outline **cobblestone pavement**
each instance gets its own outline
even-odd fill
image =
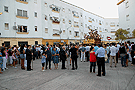
[[[54,70],[54,66],[52,62],[51,66],[52,64],[52,70],[47,70],[44,72],[41,71],[41,61],[40,59],[36,60],[33,62],[34,70],[32,71],[21,70],[20,67],[20,65],[17,65],[18,68],[16,69],[12,67],[8,66],[9,69],[7,70],[2,74],[0,74],[0,90],[135,90],[135,66],[130,66],[131,62],[130,62],[128,67],[125,68],[120,66],[120,60],[116,68],[114,67],[110,68],[108,62],[106,65],[106,76],[97,77],[96,75],[97,73],[97,66],[96,69],[96,73],[89,73],[89,62],[80,62],[80,58],[78,58],[78,67],[80,67],[76,70],[71,70],[71,66],[66,63],[66,67],[69,67],[69,70],[68,68],[65,70],[61,70],[61,61],[59,64],[59,68],[58,70]]]

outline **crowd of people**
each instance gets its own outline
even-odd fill
[[[98,72],[97,76],[105,76],[106,73],[105,68],[105,63],[109,63],[110,61],[110,68],[114,67],[113,66],[113,61],[115,69],[120,58],[121,62],[121,66],[124,67],[128,67],[128,62],[132,62],[131,65],[134,65],[135,63],[135,46],[134,42],[130,43],[130,42],[126,43],[121,43],[101,44],[95,45],[97,44],[87,45],[77,45],[73,44],[67,45],[60,46],[62,45],[48,45],[50,44],[44,45],[25,45],[25,44],[18,47],[15,44],[12,48],[11,46],[7,47],[6,48],[4,43],[2,43],[2,47],[0,47],[0,74],[2,74],[5,70],[9,69],[7,67],[7,65],[17,69],[16,64],[20,64],[21,65],[21,69],[24,70],[30,71],[33,70],[33,61],[36,59],[40,59],[42,67],[41,70],[44,71],[48,69],[52,70],[52,68],[51,64],[52,60],[55,68],[53,69],[58,69],[59,67],[59,62],[62,62],[62,66],[61,69],[66,69],[65,63],[67,60],[67,58],[70,58],[70,66],[72,63],[72,70],[74,70],[78,69],[77,58],[81,57],[80,62],[84,61],[85,62],[90,62],[90,73],[95,72],[96,64],[98,67]],[[101,69],[102,67],[102,71]]]

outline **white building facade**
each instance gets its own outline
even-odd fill
[[[104,25],[105,23],[104,27],[104,31],[102,32],[105,33],[101,35],[105,38],[103,38],[104,40],[102,41],[108,41],[107,37],[110,37],[112,39],[109,41],[115,41],[116,36],[115,35],[116,31],[119,29],[119,19],[117,18],[105,18],[104,21]]]
[[[62,42],[66,42],[64,43],[68,44],[71,42],[76,43],[81,43],[84,39],[84,35],[88,33],[90,29],[91,30],[97,30],[101,35],[105,29],[105,18],[102,17],[85,10],[84,9],[64,1],[60,0],[1,0],[0,3],[0,30],[0,46],[2,42],[3,43],[4,43],[12,45],[17,45],[25,43],[26,44],[43,44],[45,45],[47,43],[52,44]]]
[[[125,30],[129,31],[129,36],[132,37],[132,32],[135,28],[135,22],[134,24],[135,18],[135,11],[134,13],[135,7],[135,0],[118,0],[117,6],[118,5],[119,19],[119,28],[125,29]]]

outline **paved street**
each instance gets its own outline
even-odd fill
[[[71,68],[69,65],[69,71],[68,69],[64,70],[61,70],[61,61],[59,64],[59,68],[58,70],[54,70],[54,66],[52,63],[52,70],[47,70],[44,72],[41,71],[41,60],[37,59],[39,60],[34,61],[34,70],[29,72],[30,71],[22,70],[20,69],[20,65],[17,65],[18,68],[16,69],[13,68],[8,66],[9,69],[7,70],[2,74],[0,74],[0,90],[135,90],[135,66],[130,66],[131,62],[129,62],[129,67],[123,68],[125,67],[121,67],[120,62],[118,63],[116,68],[114,67],[110,68],[108,63],[107,65],[106,63],[106,76],[97,77],[96,75],[97,73],[97,66],[96,69],[96,73],[89,73],[89,62],[80,62],[80,59],[78,59],[78,66],[79,66],[78,70],[71,70]]]

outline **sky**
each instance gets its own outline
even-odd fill
[[[68,2],[75,5],[80,7],[95,14],[96,14],[105,18],[118,18],[118,5],[117,7],[118,0],[62,0]]]

